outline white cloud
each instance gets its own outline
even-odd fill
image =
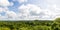
[[[26,0],[18,0],[19,3],[26,2],[28,1]]]
[[[27,7],[30,7],[30,11],[34,11],[32,12],[39,14],[41,11],[40,7],[36,6],[37,5],[28,4]]]
[[[9,9],[5,7],[5,8],[0,7],[0,13],[4,12],[7,12],[8,10]],[[0,20],[3,20],[7,18],[6,16],[3,16],[0,14]]]
[[[18,8],[18,10],[19,8],[21,12],[25,12],[28,13],[32,11],[33,12],[37,14],[39,14],[41,11],[40,7],[37,6],[32,4],[26,4],[28,5],[23,5]]]
[[[9,6],[10,4],[8,0],[0,0],[0,6]]]
[[[4,11],[2,10],[4,9],[0,8],[0,12]]]
[[[46,0],[47,4],[46,2],[47,6],[47,8],[46,9],[42,9],[38,6],[33,4],[30,4],[22,5],[18,8],[20,12],[18,13],[19,15],[17,16],[23,19],[54,19],[56,17],[60,16],[60,6],[59,5],[60,1],[59,3],[60,0]],[[37,4],[38,4],[38,3],[37,2]],[[31,13],[32,13],[32,14],[31,15]],[[41,15],[41,13],[42,13],[42,14]],[[33,16],[32,17],[32,15],[33,15]]]
[[[9,6],[13,6],[15,4],[12,2],[7,1],[9,0],[0,0],[0,6],[4,7]]]
[[[49,4],[59,4],[60,2],[60,0],[47,0],[45,1]]]
[[[0,7],[0,13],[4,12],[5,12],[5,15],[3,16],[0,14],[0,20],[9,20],[12,19],[10,20],[14,19],[13,20],[17,18],[17,14],[15,12],[11,11],[8,11],[10,10],[6,7],[4,8]]]
[[[6,7],[4,8],[0,7],[0,13],[3,12],[9,11],[8,10],[8,8]]]
[[[26,4],[26,5],[23,4],[23,5],[21,5],[20,7],[18,7],[19,12],[17,13],[13,11],[9,11],[9,9],[7,7],[4,7],[4,8],[0,7],[0,13],[2,12],[5,12],[5,16],[3,16],[0,14],[0,19],[10,19],[11,20],[13,19],[13,20],[16,20],[16,19],[23,19],[23,20],[26,20],[27,19],[28,20],[28,19],[31,19],[32,20],[32,19],[54,19],[55,17],[59,17],[60,16],[60,5],[59,4],[60,2],[59,2],[60,0],[46,0],[47,3],[46,3],[47,4],[47,8],[46,9],[41,9],[42,6],[41,7],[36,5],[36,4],[34,5],[34,4]],[[0,6],[9,6],[11,4],[11,6],[14,5],[13,2],[10,2],[8,0],[2,0],[0,1]],[[27,2],[27,0],[15,0],[18,1],[19,3]],[[37,3],[38,4],[38,3]],[[41,4],[42,4],[42,3]]]
[[[56,17],[56,15],[57,15],[59,14],[55,12],[58,12],[56,8],[55,10],[56,6],[57,5],[50,6],[46,9],[42,9],[38,6],[31,4],[26,4],[28,5],[23,5],[18,8],[20,10],[18,11],[22,11],[19,13],[23,14],[21,15],[25,17],[22,17],[26,19],[27,16],[27,19],[52,19]],[[31,15],[31,13],[32,13],[32,14]],[[42,13],[42,14],[41,15],[41,13]],[[33,16],[32,17],[32,15],[33,15]]]
[[[23,3],[29,1],[27,0],[12,0],[14,1],[18,1],[19,3]]]
[[[27,19],[36,19],[37,18],[37,19],[54,19],[56,17],[60,16],[60,9],[56,7],[56,4],[53,5],[49,5],[48,8],[45,9],[40,9],[41,8],[35,5],[32,5],[32,4],[23,5],[19,7],[20,11],[27,15],[26,17],[27,17]],[[38,14],[38,16],[34,16],[34,15],[32,17],[30,13],[31,13],[33,12],[36,13],[35,15]],[[43,14],[41,14],[41,11]],[[41,14],[41,15],[40,14]],[[29,16],[28,16],[29,15]]]
[[[23,5],[18,8],[21,14],[20,14],[23,19],[39,19],[39,17],[40,15],[37,14],[41,14],[39,13],[43,10],[39,8],[41,7],[31,4],[26,4],[28,5]],[[31,15],[32,12],[37,15],[38,15],[38,16],[33,16],[35,15],[31,16],[32,14]]]
[[[56,13],[49,9],[44,9],[42,12],[43,14],[41,18],[42,19],[48,19],[46,20],[50,19],[53,19],[54,17],[55,19]]]
[[[16,14],[15,12],[11,11],[7,11],[5,15],[9,18],[7,19],[15,19],[17,15]]]

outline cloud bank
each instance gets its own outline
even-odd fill
[[[59,2],[60,0],[42,0],[42,2],[41,3],[39,1],[41,1],[41,0],[33,0],[31,3],[29,0],[12,0],[12,2],[9,1],[9,0],[0,0],[0,20],[35,20],[35,19],[38,19],[38,20],[43,19],[43,20],[50,20],[60,16],[60,4],[59,4],[60,2]],[[13,10],[13,7],[16,8],[17,10]],[[18,2],[18,4],[15,3]],[[19,5],[18,7],[17,5]],[[10,7],[10,10],[9,7]],[[12,9],[11,9],[12,6]],[[35,1],[36,1],[36,2]],[[26,2],[26,3],[25,3]],[[34,3],[35,2],[35,3]],[[45,3],[45,4],[44,3]],[[16,12],[15,12],[16,11]]]

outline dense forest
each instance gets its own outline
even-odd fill
[[[44,20],[46,21],[42,20],[40,20],[28,21],[0,21],[0,30],[60,30],[60,18],[57,18],[53,21]]]

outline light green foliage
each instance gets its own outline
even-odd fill
[[[10,28],[6,27],[0,27],[0,30],[10,30]]]

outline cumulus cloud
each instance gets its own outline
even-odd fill
[[[0,6],[6,7],[7,6],[11,6],[15,3],[11,2],[7,1],[9,0],[0,0]]]
[[[24,15],[22,16],[24,18],[26,19],[27,16],[27,19],[41,19],[41,18],[44,19],[44,18],[46,19],[55,14],[52,14],[52,12],[49,9],[47,10],[44,9],[44,10],[39,7],[39,6],[36,5],[33,5],[33,4],[27,4],[27,5],[23,5],[18,8],[19,9],[19,11],[22,11],[20,13],[22,13],[22,15]],[[42,14],[42,13],[44,13]],[[51,12],[51,13],[50,13]],[[23,16],[24,16],[24,17]],[[51,18],[52,18],[52,17]]]
[[[35,14],[39,14],[41,11],[40,7],[37,6],[32,4],[26,4],[28,5],[23,5],[18,8],[18,10],[19,8],[22,13],[22,11],[27,13],[32,12],[37,13]]]
[[[0,7],[0,13],[4,12],[5,14],[3,17],[1,13],[0,16],[1,21],[2,20],[6,19],[4,20],[9,20],[7,19],[11,20],[15,20],[17,18],[17,14],[14,12],[13,11],[9,11],[9,9],[8,8],[4,8]]]
[[[38,16],[37,15],[40,14],[41,10],[40,7],[37,6],[32,4],[23,5],[18,8],[19,9],[20,13],[22,13],[22,18],[24,18],[24,19],[35,19],[36,18],[37,19]],[[35,13],[36,14],[36,16],[33,15],[32,17],[32,14],[31,13]],[[21,15],[21,14],[20,14]],[[32,18],[33,17],[33,18]]]
[[[0,7],[0,13],[3,12],[5,12],[9,10],[7,9],[9,8],[5,7],[6,8]]]
[[[0,6],[9,6],[10,4],[8,0],[0,0]]]
[[[4,8],[0,7],[0,13],[7,12],[8,10],[8,8]],[[2,14],[0,14],[0,20],[3,20],[7,18],[6,16],[2,16]]]
[[[56,16],[60,16],[59,14],[60,14],[59,10],[60,12],[60,10],[56,8],[56,5],[51,5],[47,6],[50,8],[45,9],[41,9],[40,7],[36,5],[31,4],[23,5],[25,4],[22,5],[18,8],[20,12],[18,14],[18,18],[16,19],[22,19],[26,20],[27,18],[27,20],[32,19],[30,20],[37,19],[45,19],[43,20],[48,19],[49,20],[50,18],[50,20],[55,18]]]
[[[59,2],[60,0],[46,0],[45,3],[48,5],[45,5],[44,3],[43,4],[42,3],[30,4],[29,3],[28,4],[25,4],[26,5],[22,4],[21,6],[18,7],[18,10],[19,12],[16,13],[16,12],[13,11],[11,10],[11,11],[6,7],[5,6],[11,6],[14,5],[13,2],[10,2],[8,0],[2,0],[0,1],[0,6],[4,6],[4,7],[0,7],[0,13],[5,12],[5,16],[3,16],[0,14],[0,19],[19,20],[19,19],[28,20],[30,19],[30,20],[33,20],[33,19],[54,19],[55,17],[59,17],[60,16],[60,2]],[[27,0],[13,0],[13,1],[18,1],[19,3],[27,2]],[[45,5],[45,7],[47,6],[47,8],[43,9],[43,8],[41,8],[41,7],[44,7],[43,5]],[[39,5],[42,4],[42,6],[40,7]]]
[[[60,9],[59,10],[56,6],[56,4],[52,5],[48,5],[48,8],[44,9],[41,9],[39,6],[31,4],[26,4],[28,5],[23,5],[18,8],[18,10],[19,8],[22,13],[23,11],[22,15],[24,13],[25,14],[26,14],[26,16],[24,15],[22,16],[28,17],[27,19],[53,19],[58,16],[60,16],[60,11],[59,13]]]
[[[9,18],[7,19],[15,19],[16,17],[16,13],[12,11],[7,11],[5,15]]]

